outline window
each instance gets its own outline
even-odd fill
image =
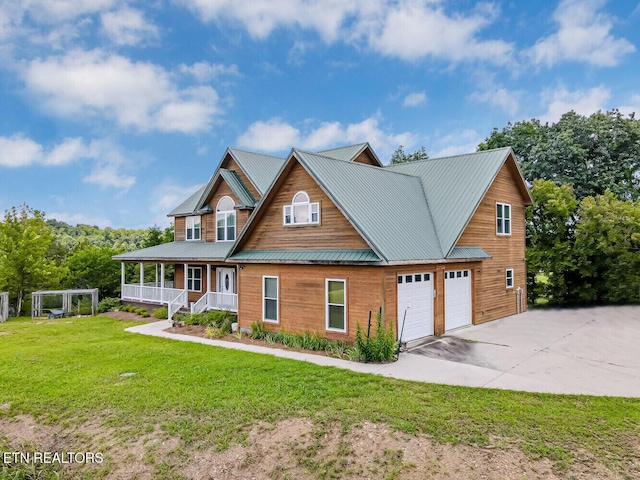
[[[326,300],[327,304],[326,311],[326,326],[327,330],[346,332],[346,281],[342,280],[326,279]]]
[[[278,322],[278,277],[263,276],[263,321],[268,322]]]
[[[496,231],[498,235],[511,235],[511,206],[508,204],[496,203]]]
[[[190,216],[186,218],[186,240],[200,240],[201,236],[201,216]]]
[[[514,270],[512,269],[506,269],[506,288],[513,288],[514,284]]]
[[[235,241],[236,219],[236,215],[233,201],[230,197],[226,196],[221,198],[216,207],[216,218],[217,232],[216,237],[217,241]]]
[[[202,267],[187,267],[187,289],[190,291],[195,291],[199,292],[202,291]]]
[[[294,195],[291,205],[284,205],[284,225],[319,224],[319,203],[310,203],[310,199],[306,192],[300,191]]]

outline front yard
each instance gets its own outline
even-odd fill
[[[126,333],[123,329],[134,324],[104,317],[52,320],[13,319],[0,325],[0,451],[100,451],[106,460],[98,465],[47,465],[38,479],[60,470],[62,475],[114,478],[225,478],[230,476],[264,478],[428,478],[547,478],[640,478],[640,399],[548,395],[406,382],[274,357]],[[0,463],[0,478],[25,478],[29,466]]]

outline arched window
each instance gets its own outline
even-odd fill
[[[283,221],[285,225],[292,225],[315,224],[319,223],[319,202],[311,203],[308,194],[304,190],[296,193],[293,197],[291,205],[284,205],[284,219]]]
[[[219,201],[216,208],[217,241],[235,241],[236,219],[236,215],[233,201],[229,196],[224,196]]]

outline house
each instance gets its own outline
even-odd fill
[[[367,143],[313,153],[293,148],[285,159],[228,148],[209,182],[168,215],[175,217],[175,242],[115,256],[122,265],[122,300],[168,304],[170,314],[183,307],[195,312],[211,308],[236,310],[241,328],[260,320],[270,329],[292,331],[315,331],[328,338],[353,340],[357,323],[366,324],[370,312],[382,308],[384,318],[406,342],[517,313],[526,309],[525,207],[533,202],[510,147],[463,155],[384,166]],[[126,284],[124,262],[140,262],[140,283]],[[160,281],[145,283],[144,263],[160,264]],[[174,264],[175,276],[173,286],[164,281],[165,264]]]

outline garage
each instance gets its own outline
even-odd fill
[[[401,341],[405,342],[433,335],[434,331],[433,312],[433,273],[421,273],[403,274],[397,276],[398,314],[398,330],[401,334]]]
[[[471,294],[471,275],[470,270],[459,270],[455,271],[445,271],[445,331],[451,330],[466,326],[471,325],[472,321]]]

